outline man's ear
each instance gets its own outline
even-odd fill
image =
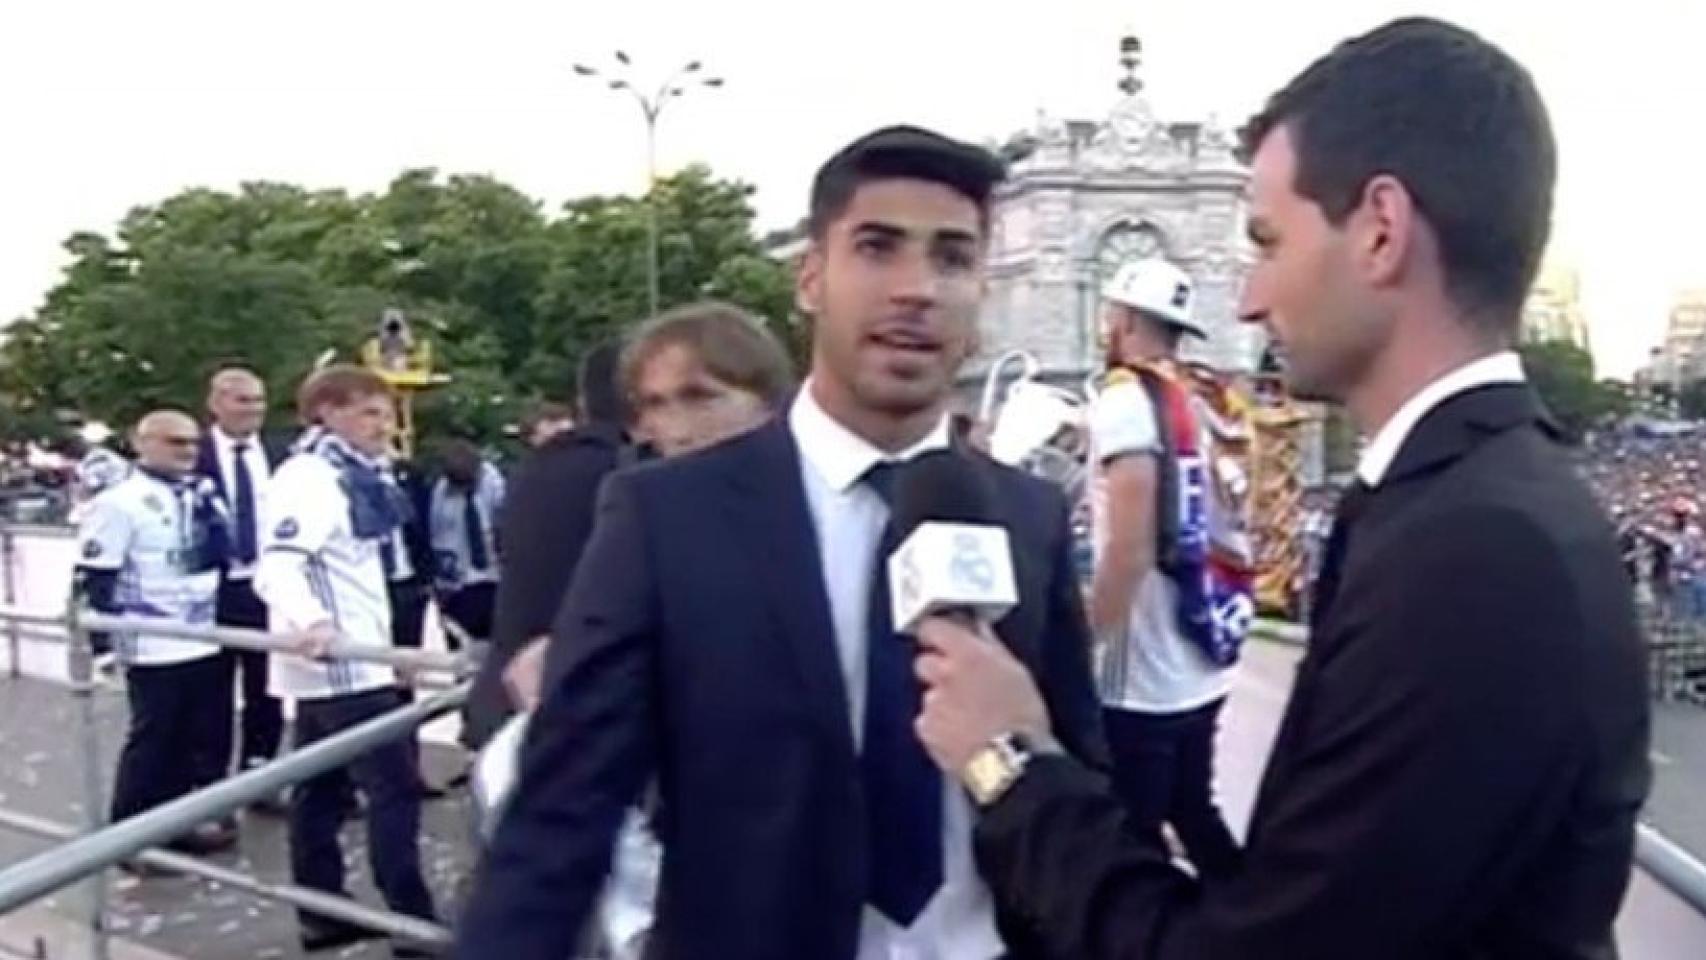
[[[800,258],[795,277],[795,300],[797,309],[807,317],[815,317],[819,314],[823,297],[823,274],[825,263],[824,251],[814,238]]]
[[[1353,214],[1354,226],[1352,233],[1353,253],[1371,285],[1377,287],[1389,286],[1403,277],[1415,252],[1417,218],[1414,198],[1402,182],[1389,174],[1379,174],[1370,178],[1364,187],[1360,204]]]

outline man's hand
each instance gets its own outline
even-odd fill
[[[958,778],[974,755],[1003,733],[1022,733],[1042,742],[1050,739],[1047,710],[1034,682],[1025,669],[982,624],[974,630],[955,620],[933,617],[920,624],[918,635],[921,652],[914,665],[919,677],[927,685],[921,714],[915,723],[917,733],[936,763],[947,773]]]
[[[417,665],[409,664],[398,664],[393,667],[397,680],[397,685],[401,688],[412,689],[418,685],[424,672],[423,668]]]
[[[534,638],[515,654],[503,670],[502,679],[514,705],[520,710],[530,711],[536,708],[540,700],[544,669],[549,639],[549,635],[542,635]]]
[[[338,637],[336,629],[330,621],[321,621],[312,625],[292,638],[291,643],[292,652],[309,659],[320,660],[326,658],[331,645]]]

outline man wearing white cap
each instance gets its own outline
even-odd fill
[[[1191,626],[1214,620],[1200,587],[1208,537],[1207,441],[1186,385],[1171,369],[1184,335],[1206,338],[1206,329],[1193,317],[1194,285],[1188,275],[1164,259],[1146,259],[1125,264],[1103,290],[1102,332],[1108,369],[1089,415],[1094,570],[1089,614],[1098,649],[1097,681],[1114,768],[1114,784],[1135,829],[1151,832],[1170,822],[1200,874],[1211,878],[1233,867],[1237,848],[1212,797],[1213,745],[1217,717],[1229,689],[1229,656],[1208,646]]]

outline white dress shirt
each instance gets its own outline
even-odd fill
[[[1427,414],[1446,400],[1475,388],[1496,384],[1522,383],[1526,380],[1520,357],[1513,351],[1504,351],[1468,363],[1440,377],[1412,396],[1379,429],[1366,446],[1360,458],[1357,473],[1362,482],[1372,488],[1380,484],[1408,436]]]
[[[446,589],[458,590],[480,583],[497,582],[500,578],[500,561],[496,536],[498,520],[506,494],[506,485],[502,473],[489,462],[482,462],[480,478],[473,494],[482,529],[482,542],[485,548],[486,567],[478,570],[474,569],[466,518],[468,493],[451,486],[447,479],[441,478],[434,484],[430,497],[429,534],[435,557],[441,568],[435,572],[435,579]]]
[[[817,536],[855,745],[861,743],[866,689],[866,619],[877,548],[889,511],[879,496],[858,480],[872,466],[882,460],[902,461],[949,445],[949,428],[946,416],[920,443],[894,456],[884,453],[830,417],[816,401],[809,380],[797,395],[789,414],[789,426],[799,449],[805,494]],[[967,798],[954,778],[944,776],[944,882],[910,927],[902,929],[868,904],[862,914],[858,960],[987,960],[1005,952],[995,926],[993,902],[986,886],[976,872],[971,849],[972,812]]]
[[[247,445],[243,455],[249,471],[254,497],[254,517],[257,553],[260,539],[260,526],[265,515],[266,494],[270,479],[270,465],[258,435],[253,435],[241,441],[232,438],[215,425],[210,428],[221,485],[229,512],[234,524],[238,507],[236,472],[236,445],[241,442]],[[232,559],[225,574],[228,579],[251,579],[255,571],[255,563],[240,563]]]

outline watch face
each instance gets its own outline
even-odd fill
[[[987,806],[1002,797],[1023,772],[1032,754],[1029,741],[1023,734],[1009,733],[997,737],[975,755],[963,771],[962,778],[978,806]]]

